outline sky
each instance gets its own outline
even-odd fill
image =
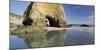
[[[65,13],[67,17],[67,22],[70,24],[94,24],[94,14],[95,16],[94,11],[94,6],[84,5],[66,5],[65,3],[64,7]]]
[[[63,4],[64,8],[64,10],[66,17],[66,22],[69,24],[94,24],[94,17],[95,19],[94,15],[95,17],[94,11],[95,13],[94,6],[86,5],[75,5],[67,4]],[[10,0],[10,12],[11,12],[15,14],[23,16],[23,14],[30,2],[20,1],[18,1]]]

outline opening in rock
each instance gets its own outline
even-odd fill
[[[51,27],[59,27],[59,20],[56,20],[52,17],[48,15],[44,18],[46,19],[46,24],[48,28],[48,26]]]

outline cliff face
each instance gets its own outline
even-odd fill
[[[23,20],[23,16],[20,16],[13,13],[11,13],[9,14],[10,18],[9,16],[10,24],[10,30],[11,32],[16,29],[19,27],[17,26],[22,26],[23,24],[22,25]]]
[[[24,25],[22,24],[23,20],[23,16],[16,15],[16,14],[11,13],[9,14],[10,18],[9,16],[10,22],[11,24],[18,25]]]
[[[34,28],[34,24],[36,25],[35,26],[39,27],[43,27],[41,28],[46,27],[46,23],[45,19],[48,19],[50,26],[55,27],[66,27],[66,18],[65,17],[63,5],[59,4],[51,3],[34,3],[32,2],[28,7],[26,10],[24,14],[25,15],[24,19],[25,17],[24,22],[25,24],[26,19],[29,18],[33,21],[29,23],[32,23],[31,27],[32,25]],[[34,23],[39,23],[37,24]],[[27,24],[27,23],[26,22],[26,24]]]

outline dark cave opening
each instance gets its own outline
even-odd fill
[[[59,27],[59,20],[55,20],[55,19],[48,15],[44,18],[47,19],[49,22],[49,27]],[[46,20],[46,24],[48,28],[48,24]]]

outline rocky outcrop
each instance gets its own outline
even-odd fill
[[[9,16],[10,24],[10,30],[14,30],[18,28],[18,26],[22,26],[23,24],[22,25],[23,20],[23,16],[17,15],[13,13],[11,13],[9,14],[10,18]]]
[[[11,24],[18,25],[24,25],[22,24],[23,20],[23,16],[17,15],[13,13],[11,13],[9,14],[10,18],[9,16],[10,22]]]
[[[23,16],[25,17],[10,17],[11,22],[10,20],[10,22],[15,24],[20,25],[17,29],[12,32],[16,32],[25,33],[31,32],[43,30],[47,30],[45,29],[47,26],[46,18],[49,22],[49,26],[52,27],[60,27],[58,28],[62,27],[66,27],[66,17],[64,13],[64,9],[62,4],[50,3],[43,3],[31,2],[25,11]]]
[[[24,25],[28,25],[29,21],[27,24],[27,20],[28,21],[27,19],[29,18],[33,21],[30,22],[31,24],[31,26],[35,27],[33,26],[37,27],[35,26],[40,27],[46,27],[46,24],[45,19],[48,19],[50,23],[50,26],[55,27],[66,27],[66,18],[65,17],[63,5],[59,4],[51,3],[39,3],[35,2],[37,3],[31,2],[27,9],[26,10],[24,14],[25,15],[23,23],[24,23]],[[26,23],[26,24],[25,24],[25,23]]]

